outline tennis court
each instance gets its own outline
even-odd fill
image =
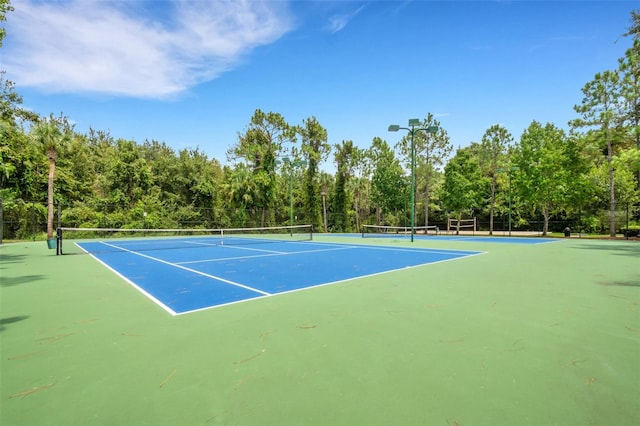
[[[492,236],[479,234],[477,235],[469,235],[468,234],[457,235],[451,231],[442,231],[436,226],[417,226],[414,231],[413,239],[427,239],[467,243],[472,242],[510,244],[529,244],[536,245],[562,241],[553,238],[535,237],[531,236],[525,237],[501,235]],[[388,226],[364,225],[363,230],[361,234],[342,234],[346,236],[369,238],[408,239],[411,237],[411,228],[406,226],[402,227],[398,226]]]
[[[561,239],[551,244],[508,244],[458,239],[355,238],[351,236],[313,235],[313,240],[230,245],[203,235],[196,238],[106,238],[77,241],[92,253],[87,255],[69,239],[63,245],[69,255],[57,256],[42,241],[0,244],[0,424],[18,426],[96,425],[194,425],[364,426],[575,425],[640,425],[640,245],[636,242],[576,239]],[[218,289],[224,300],[200,290],[207,285]],[[190,314],[172,315],[148,298],[156,298],[173,312]],[[256,293],[221,280],[228,280],[269,294]],[[230,297],[235,292],[252,294],[252,299]],[[192,241],[178,250],[179,241]]]
[[[473,251],[386,247],[364,245],[325,243],[298,240],[284,241],[286,233],[271,240],[261,236],[228,237],[223,240],[218,237],[195,237],[112,240],[81,242],[76,244],[141,291],[172,315],[181,314],[223,305],[300,290],[432,263],[459,259],[482,253]]]

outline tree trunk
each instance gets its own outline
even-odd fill
[[[430,192],[430,175],[429,158],[429,154],[427,151],[427,172],[425,176],[425,226],[426,228],[429,224],[429,212]]]
[[[615,196],[614,173],[614,168],[612,162],[612,145],[610,139],[607,138],[607,146],[608,148],[607,159],[609,167],[609,178],[610,200],[610,237],[615,238],[616,234],[615,225],[615,213],[616,203]]]
[[[429,206],[430,196],[429,185],[428,181],[426,186],[425,193],[425,226],[426,228],[429,224]]]
[[[323,210],[323,218],[324,232],[326,233],[328,232],[327,219],[326,200],[326,190],[327,189],[323,188],[322,196]]]
[[[354,195],[354,206],[355,212],[356,228],[356,232],[359,233],[360,231],[359,215],[358,204],[358,191],[356,191]]]
[[[548,232],[549,219],[550,215],[548,206],[544,205],[542,211],[544,220],[543,225],[543,229],[542,236],[547,236]]]
[[[492,179],[491,190],[490,214],[489,235],[493,235],[494,223],[494,218],[495,200],[495,196],[496,180],[495,175]]]
[[[53,230],[54,210],[54,186],[55,160],[55,154],[49,154],[49,163],[48,186],[48,201],[47,224],[47,239],[52,239],[54,234]]]

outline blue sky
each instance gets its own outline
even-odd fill
[[[582,100],[581,88],[598,72],[617,67],[617,60],[632,43],[622,35],[630,24],[630,12],[640,7],[633,1],[261,1],[79,0],[46,1],[12,0],[15,11],[7,14],[7,35],[0,53],[1,66],[24,99],[23,106],[43,115],[64,113],[76,124],[77,131],[108,130],[114,138],[163,141],[175,149],[196,148],[226,164],[226,150],[236,142],[238,132],[244,131],[255,109],[281,113],[290,124],[301,124],[303,119],[313,116],[327,129],[331,145],[350,139],[366,148],[377,135],[393,145],[403,134],[387,132],[387,125],[435,114],[456,148],[480,140],[486,129],[499,122],[517,138],[532,121],[552,122],[565,129],[567,121],[576,117],[572,107]],[[323,168],[331,171],[332,156]]]

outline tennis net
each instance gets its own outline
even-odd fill
[[[396,237],[411,236],[411,227],[405,226],[394,226],[372,225],[362,225],[362,238],[373,237]],[[430,234],[437,235],[439,232],[439,227],[434,225],[427,226],[414,226],[414,235],[420,234],[425,235]]]
[[[246,228],[209,229],[134,229],[112,228],[76,228],[64,227],[58,228],[58,254],[90,253],[124,251],[139,251],[202,248],[208,246],[241,245],[267,243],[296,242],[312,240],[312,225],[295,225],[289,226]]]

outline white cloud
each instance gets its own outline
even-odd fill
[[[329,18],[329,22],[326,28],[328,32],[334,33],[338,32],[345,28],[350,21],[364,9],[364,5],[353,11],[348,13],[338,14],[334,15]]]
[[[18,85],[35,87],[48,92],[81,92],[100,93],[147,98],[158,98],[176,95],[199,83],[213,79],[238,64],[242,57],[257,46],[271,43],[292,29],[286,3],[255,0],[198,1],[180,0],[151,4],[151,7],[170,7],[163,22],[158,13],[136,9],[135,4],[128,1],[100,1],[74,0],[63,2],[44,2],[32,0],[13,0],[14,11],[7,15],[7,37],[4,44],[3,67]]]

